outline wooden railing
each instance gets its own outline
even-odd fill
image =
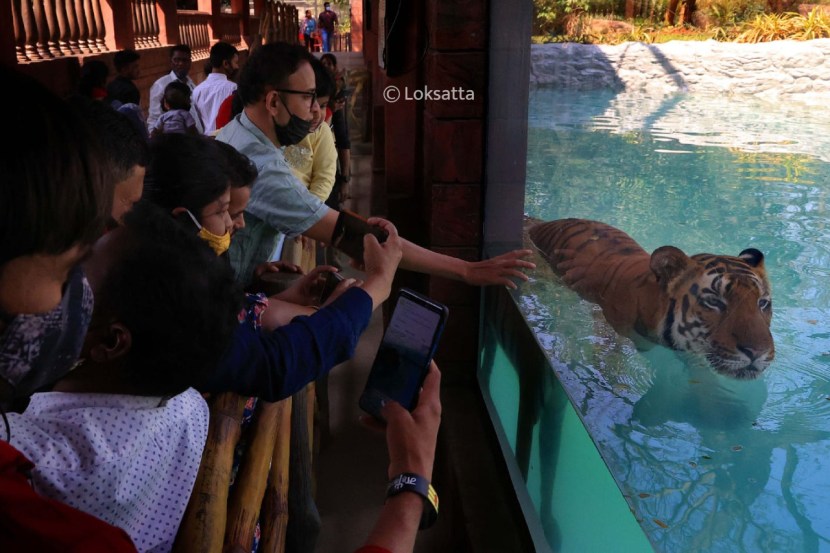
[[[220,14],[218,22],[218,35],[220,40],[230,44],[237,45],[241,43],[241,29],[240,25],[241,21],[241,16],[238,14]]]
[[[178,10],[177,14],[180,42],[190,45],[193,59],[202,59],[208,56],[211,43],[210,24],[211,14],[202,12],[183,10]]]
[[[337,32],[332,38],[331,43],[332,51],[347,52],[351,52],[351,34],[347,32],[348,33],[341,33]]]
[[[53,59],[68,56],[78,56],[106,52],[113,48],[119,31],[106,26],[112,24],[113,17],[120,12],[118,20],[132,25],[131,36],[121,38],[118,43],[125,43],[136,49],[160,47],[164,33],[160,19],[161,9],[157,0],[107,0],[106,5],[100,0],[8,0],[10,4],[11,24],[0,25],[0,33],[13,34],[16,61],[20,63]],[[243,31],[267,42],[282,41],[294,43],[298,41],[299,26],[297,8],[286,3],[265,1],[259,14],[214,14],[179,9],[173,17],[167,16],[166,25],[178,25],[179,41],[190,45],[196,60],[207,57],[212,41],[222,40],[235,45],[243,44]],[[243,5],[249,13],[252,9],[249,1]],[[348,45],[344,44],[337,49],[348,50]]]
[[[105,38],[106,30],[104,24],[99,0],[11,0],[16,55],[18,62],[27,62],[71,55],[93,53],[106,51]]]
[[[284,3],[266,2],[263,12],[260,27],[260,34],[266,43],[282,41],[292,43],[298,43],[299,28],[298,11],[296,7]]]
[[[159,25],[155,0],[131,0],[132,16],[132,23],[134,34],[134,41],[136,49],[160,46],[159,37]]]

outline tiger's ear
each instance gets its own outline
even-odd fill
[[[739,258],[746,262],[748,264],[753,267],[759,268],[763,268],[764,262],[764,254],[760,251],[754,248],[749,248],[744,250],[739,254]]]
[[[755,273],[765,280],[767,279],[764,260],[764,256],[762,252],[754,248],[749,248],[744,250],[739,254],[739,258],[745,262],[753,268]]]
[[[650,265],[651,270],[656,276],[658,281],[662,286],[666,286],[670,281],[682,273],[688,266],[691,261],[689,257],[679,249],[673,246],[662,246],[654,251],[651,256]]]

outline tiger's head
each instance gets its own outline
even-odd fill
[[[668,308],[659,331],[661,342],[674,349],[703,354],[718,373],[737,379],[753,379],[759,377],[774,359],[774,344],[770,329],[772,310],[771,292],[764,265],[764,255],[756,249],[745,249],[737,257],[706,254],[697,254],[690,257],[674,246],[663,246],[652,253],[650,266],[662,290],[668,296]]]

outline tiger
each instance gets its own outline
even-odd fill
[[[625,232],[602,222],[571,218],[539,223],[529,227],[529,239],[565,283],[583,299],[599,305],[606,320],[619,334],[632,338],[641,349],[660,344],[675,350],[702,354],[717,373],[737,379],[756,379],[763,373],[774,359],[774,344],[770,328],[772,313],[771,289],[766,273],[763,253],[755,248],[744,249],[737,257],[704,253],[688,256],[676,247],[668,245],[657,248],[651,255]]]

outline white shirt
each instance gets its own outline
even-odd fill
[[[161,77],[155,81],[150,90],[149,103],[149,113],[147,119],[147,126],[149,131],[152,131],[158,119],[163,112],[161,103],[166,86],[171,82],[175,80],[179,80],[174,71]],[[203,131],[203,126],[201,122],[198,118],[195,106],[191,106],[190,112],[196,122],[197,129],[201,132]],[[193,91],[196,85],[188,75],[184,83]]]
[[[207,78],[194,89],[192,97],[192,104],[196,109],[198,116],[201,120],[203,125],[205,134],[212,134],[216,129],[216,119],[220,105],[226,99],[236,90],[237,84],[229,80],[224,73],[210,73]]]
[[[171,549],[194,485],[207,437],[209,414],[208,405],[197,391],[189,389],[161,404],[161,398],[111,394],[93,394],[50,392],[33,395],[25,413],[8,413],[11,430],[11,443],[36,465],[31,478],[37,492],[77,508],[125,530],[140,552],[167,552]]]

